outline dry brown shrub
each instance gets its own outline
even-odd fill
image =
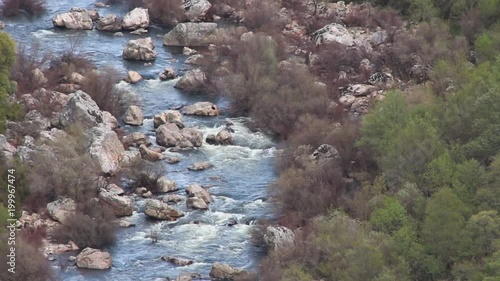
[[[152,20],[153,21],[166,26],[174,26],[177,24],[186,20],[185,13],[184,9],[182,8],[183,0],[143,0],[143,6],[149,10],[149,14]]]
[[[14,16],[18,15],[20,10],[24,10],[26,12],[31,15],[39,15],[43,13],[45,9],[46,0],[3,0],[0,4],[0,11],[3,16],[8,17]]]

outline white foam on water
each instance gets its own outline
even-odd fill
[[[56,34],[52,31],[47,30],[41,29],[43,30],[39,30],[35,32],[32,32],[33,35],[37,38],[43,38]]]
[[[171,80],[163,81],[159,80],[161,79],[149,79],[145,80],[146,87],[152,90],[156,90],[164,87],[169,88],[176,84],[180,77],[178,77],[176,78]]]

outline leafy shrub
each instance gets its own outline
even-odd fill
[[[2,15],[8,17],[14,16],[18,15],[20,10],[24,10],[26,12],[31,15],[39,15],[45,11],[46,0],[3,0],[0,4],[0,10]]]

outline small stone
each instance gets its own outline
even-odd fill
[[[142,194],[142,197],[145,198],[151,198],[153,195],[151,191],[147,191],[147,192]]]
[[[167,163],[170,164],[176,164],[180,162],[180,159],[177,157],[168,157],[166,160]]]

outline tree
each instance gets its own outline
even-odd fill
[[[464,239],[462,232],[465,226],[466,216],[468,211],[466,207],[454,193],[448,188],[443,188],[434,194],[429,201],[426,208],[426,217],[425,217],[422,231],[424,244],[428,253],[437,257],[446,265],[457,259],[459,253],[464,244]]]
[[[408,223],[408,220],[406,211],[399,201],[394,198],[388,198],[384,200],[383,207],[375,210],[371,216],[370,222],[375,229],[382,232],[390,234],[404,226]]]
[[[476,259],[484,258],[493,254],[497,248],[495,247],[500,241],[500,217],[497,211],[490,210],[480,212],[474,215],[467,221],[464,236],[468,238],[470,243],[465,254]]]

